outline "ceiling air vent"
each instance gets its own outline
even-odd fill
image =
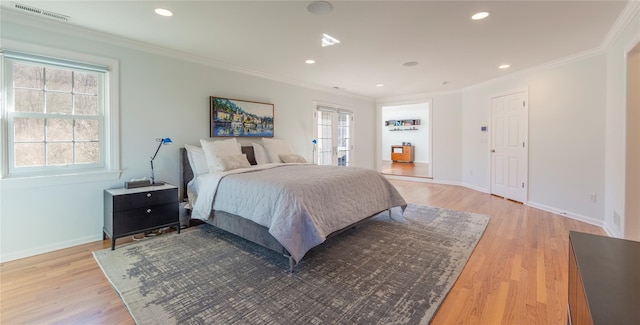
[[[67,22],[70,17],[65,15],[49,11],[44,10],[29,6],[13,2],[12,3],[13,7],[22,11],[29,13],[33,15],[44,16],[44,17],[56,20],[61,21]]]

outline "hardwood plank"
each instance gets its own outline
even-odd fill
[[[573,230],[605,235],[601,228],[466,188],[455,186],[391,180],[408,202],[484,214],[491,216],[489,225],[457,281],[434,317],[432,324],[555,324],[566,323],[568,260],[568,231]],[[106,240],[78,246],[32,257],[0,264],[0,324],[43,324],[53,323],[76,324],[134,324],[130,315],[94,260],[91,251],[110,247],[110,241]],[[118,245],[132,239],[123,238],[118,240]]]
[[[0,264],[0,323],[5,324],[114,324],[134,324],[128,312],[93,258],[92,251],[110,247],[110,241],[106,240],[78,246],[32,257]],[[121,243],[131,240],[122,238]]]
[[[382,174],[402,176],[406,176],[422,178],[431,178],[431,176],[428,163],[412,162],[403,162],[383,161],[381,171]]]
[[[433,184],[420,185],[414,182],[392,181],[409,202],[491,215],[491,220],[483,236],[457,282],[434,318],[432,324],[448,324],[467,323],[473,319],[475,324],[557,324],[566,322],[568,246],[568,230],[577,230],[605,235],[601,228],[465,188]],[[480,318],[468,308],[449,306],[461,303],[481,311]],[[473,288],[467,291],[455,289],[461,286],[466,287],[473,282]],[[430,193],[428,199],[418,193]]]

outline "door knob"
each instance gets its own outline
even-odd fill
[[[495,149],[492,149],[491,152],[494,153],[495,153]]]

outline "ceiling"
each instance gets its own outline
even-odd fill
[[[599,48],[626,5],[625,1],[332,1],[333,11],[323,15],[310,13],[307,8],[311,1],[95,1],[40,1],[16,0],[17,3],[69,16],[67,23],[182,52],[238,70],[249,71],[278,80],[322,87],[338,88],[342,91],[377,99],[456,90],[582,52]],[[321,48],[321,37],[324,32],[340,40],[340,44]],[[168,8],[175,14],[171,17],[163,17],[154,13],[154,8]],[[491,15],[484,20],[474,21],[469,18],[478,11],[487,11]],[[3,10],[14,10],[10,1],[2,0]],[[419,63],[408,68],[402,64],[411,60]],[[504,63],[512,65],[503,71],[497,67]],[[305,64],[306,59],[316,60],[314,65]]]

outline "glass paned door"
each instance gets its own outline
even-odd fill
[[[350,166],[351,146],[351,139],[350,135],[351,127],[352,114],[338,112],[338,127],[337,150],[337,162],[339,166]]]
[[[316,163],[320,165],[328,165],[349,166],[351,163],[351,154],[353,147],[351,137],[351,133],[353,120],[351,112],[339,112],[335,110],[318,109],[316,113],[317,142],[316,159]]]
[[[317,165],[333,165],[333,129],[332,116],[331,112],[325,111],[317,111],[317,126],[318,130],[317,139]]]

